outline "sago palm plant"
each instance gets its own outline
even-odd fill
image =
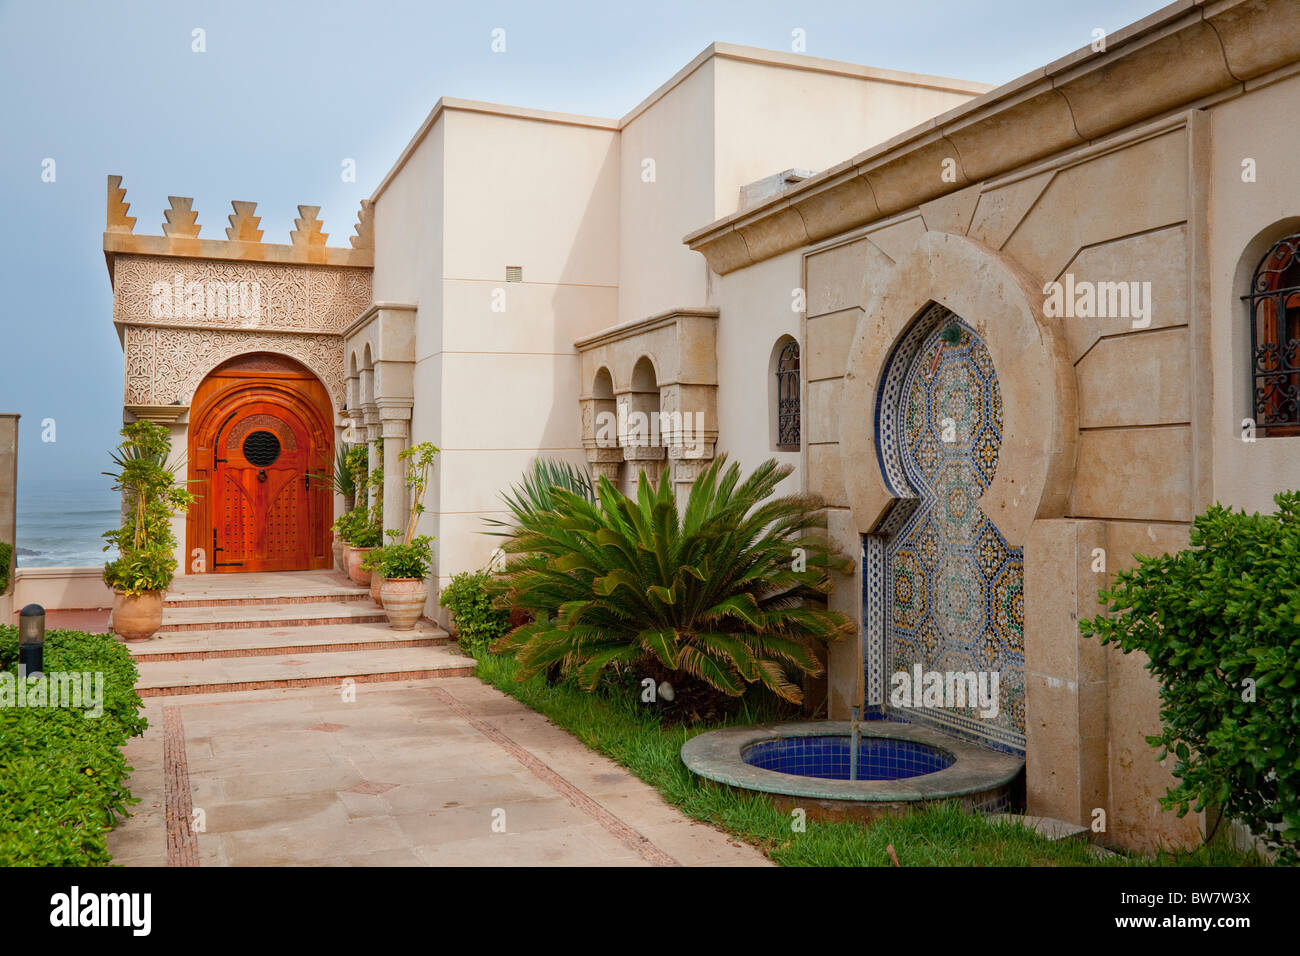
[[[820,499],[807,495],[770,497],[790,469],[769,459],[742,481],[739,466],[717,459],[694,483],[684,510],[680,511],[669,479],[653,485],[641,473],[635,499],[625,496],[602,476],[597,503],[559,487],[550,488],[551,510],[517,510],[517,521],[502,550],[510,557],[496,581],[500,603],[528,610],[533,618],[494,643],[493,651],[515,651],[523,678],[558,663],[577,676],[581,686],[592,690],[608,668],[643,670],[699,680],[720,694],[735,697],[757,682],[791,703],[803,700],[797,675],[822,673],[816,647],[854,632],[854,624],[844,615],[820,607],[830,587],[829,570],[849,567],[825,537]]]

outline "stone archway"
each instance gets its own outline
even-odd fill
[[[922,235],[876,290],[859,320],[841,393],[840,413],[842,470],[854,524],[863,538],[863,662],[866,705],[885,705],[896,660],[888,659],[896,566],[916,548],[931,547],[929,569],[914,583],[927,601],[944,600],[949,634],[930,634],[932,646],[916,660],[927,669],[949,670],[943,663],[970,662],[963,670],[981,670],[976,653],[982,645],[998,666],[1011,665],[1023,686],[1023,593],[1016,594],[1018,581],[980,579],[980,543],[989,545],[989,569],[996,577],[1018,563],[1034,520],[1063,515],[1073,474],[1077,436],[1074,374],[1055,329],[1042,312],[1041,286],[1009,259],[973,240],[931,231]],[[991,394],[997,394],[1002,415],[997,443],[980,449],[980,432],[969,433],[944,455],[968,463],[967,481],[940,480],[925,487],[906,422],[909,377],[930,373],[943,329],[954,323],[960,328],[966,360],[955,365],[938,360],[933,375],[949,364],[957,372],[975,372],[968,389],[989,403],[984,418],[991,418]],[[949,720],[946,727],[1007,749],[1024,750],[1024,694],[1009,699],[1015,718],[1000,727]],[[952,519],[954,501],[940,501],[940,493],[954,493],[969,519],[955,520],[946,539],[925,535],[926,507]],[[924,644],[925,613],[904,636]],[[933,402],[935,382],[919,390],[922,399]],[[992,455],[992,469],[978,467],[980,453]],[[982,606],[978,629],[965,615]],[[999,644],[989,638],[1001,628],[1004,638]]]

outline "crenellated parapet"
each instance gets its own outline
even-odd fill
[[[297,359],[318,375],[341,411],[344,401],[343,333],[372,305],[373,203],[363,202],[348,247],[330,246],[318,206],[300,205],[287,244],[265,242],[255,201],[232,201],[224,238],[207,238],[192,198],[171,196],[162,217],[161,235],[137,235],[120,176],[108,176],[106,221],[103,246],[114,294],[113,319],[125,352],[124,406],[186,406],[199,381],[219,362],[249,352],[272,352]]]
[[[290,263],[365,268],[373,267],[373,202],[362,200],[354,230],[347,247],[326,245],[330,234],[325,232],[319,206],[300,205],[287,244],[263,242],[264,231],[259,228],[261,217],[254,214],[258,203],[247,201],[233,201],[225,239],[203,237],[199,215],[191,197],[171,196],[161,224],[161,235],[135,234],[136,217],[127,215],[130,209],[120,175],[109,175],[107,181],[107,211],[104,238],[104,250],[111,274],[113,259],[118,254],[180,257],[276,263]]]

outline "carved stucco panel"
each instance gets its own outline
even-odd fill
[[[370,269],[122,255],[114,259],[114,317],[117,322],[139,325],[180,325],[197,328],[255,329],[339,333],[370,306],[372,289]],[[161,281],[171,287],[178,273],[182,283],[245,284],[245,289],[256,283],[260,308],[252,318],[238,314],[157,317],[153,314],[154,286]]]
[[[198,385],[211,370],[226,360],[248,352],[267,351],[289,356],[301,362],[322,380],[337,410],[344,405],[343,344],[341,336],[322,334],[282,334],[246,331],[195,330],[127,326],[124,339],[125,379],[125,404],[189,404]]]

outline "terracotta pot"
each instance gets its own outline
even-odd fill
[[[335,532],[332,547],[334,562],[334,567],[338,570],[346,573],[345,551],[346,545],[344,541]]]
[[[370,586],[370,595],[373,600],[382,607],[383,603],[381,590],[385,579],[377,572],[372,572]]]
[[[374,548],[359,548],[349,545],[345,549],[347,575],[354,583],[362,587],[368,587],[371,580],[371,573],[361,568],[361,562],[365,555]]]
[[[115,592],[112,614],[112,629],[117,635],[127,641],[141,641],[150,639],[157,632],[162,622],[165,591],[157,590],[129,596],[121,592]]]
[[[414,627],[422,613],[428,596],[427,587],[423,579],[404,578],[386,579],[381,590],[383,603],[391,628],[399,630],[408,630]]]

